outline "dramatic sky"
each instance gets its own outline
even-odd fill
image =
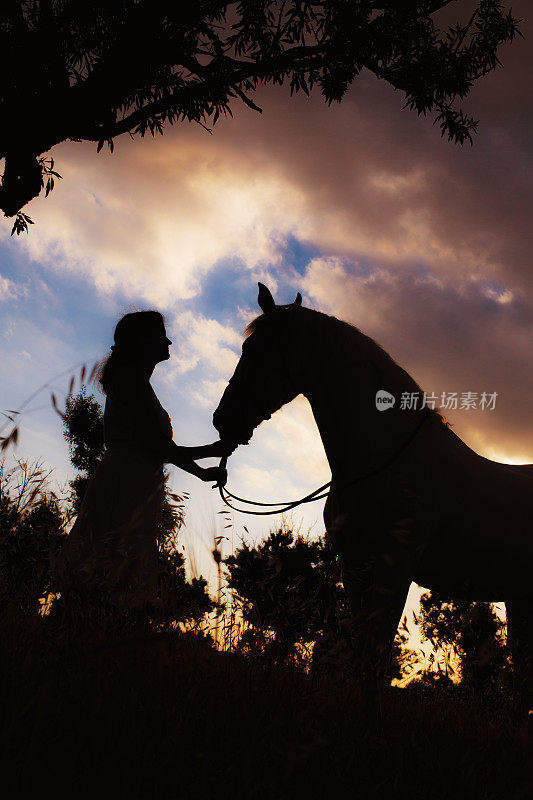
[[[290,97],[289,87],[263,89],[254,97],[265,113],[235,106],[234,119],[220,120],[211,136],[197,125],[179,125],[156,140],[116,139],[114,154],[96,153],[93,144],[65,144],[52,151],[62,179],[48,199],[40,198],[25,209],[35,221],[28,236],[10,238],[11,221],[0,221],[0,350],[2,366],[0,409],[16,408],[39,386],[66,370],[53,384],[59,397],[65,394],[71,365],[100,359],[107,353],[116,321],[127,311],[154,307],[166,314],[173,358],[156,369],[152,383],[173,421],[176,442],[193,445],[216,439],[210,418],[238,358],[243,327],[256,313],[257,280],[267,283],[280,303],[291,302],[300,290],[304,304],[348,320],[373,337],[430,392],[498,392],[495,409],[447,412],[456,432],[477,452],[500,461],[533,462],[533,271],[531,267],[531,56],[527,2],[520,0],[512,5],[527,37],[501,50],[502,68],[480,81],[463,105],[480,121],[474,146],[459,147],[441,138],[438,127],[402,108],[402,96],[367,73],[357,78],[342,104],[328,108],[319,95]],[[297,497],[329,479],[328,467],[307,401],[301,397],[259,428],[250,445],[239,450],[229,462],[230,486],[236,493],[263,500]],[[60,484],[72,475],[59,419],[50,408],[47,390],[37,396],[22,419],[19,455],[44,458]],[[211,542],[221,504],[210,486],[172,468],[172,486],[190,492],[187,536],[203,554]],[[292,516],[316,534],[323,532],[322,502]],[[245,524],[254,538],[267,533],[271,522],[236,516],[233,534],[236,544]]]

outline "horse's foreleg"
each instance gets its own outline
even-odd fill
[[[515,693],[520,702],[529,711],[533,710],[533,599],[515,599],[506,602],[507,629],[508,643],[512,653],[514,672],[514,685]]]
[[[513,680],[515,697],[525,712],[529,712],[528,723],[528,752],[530,773],[533,777],[533,599],[516,599],[505,602],[507,621],[507,638],[513,661]]]
[[[390,653],[410,585],[420,556],[414,522],[402,519],[387,532],[372,531],[367,535],[348,526],[334,528],[329,533],[336,546],[341,558],[343,583],[348,596],[353,615],[353,632],[358,659],[368,668],[381,674],[385,673],[389,665]]]

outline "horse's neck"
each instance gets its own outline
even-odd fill
[[[416,427],[421,417],[421,411],[398,410],[402,391],[414,391],[416,384],[406,372],[385,357],[377,358],[363,335],[355,333],[346,339],[341,329],[338,339],[334,336],[324,336],[313,350],[311,359],[304,359],[301,367],[306,396],[312,408],[334,479],[338,481],[369,471],[381,465],[403,444]],[[378,389],[385,389],[396,396],[395,408],[384,411],[377,410],[375,397]]]

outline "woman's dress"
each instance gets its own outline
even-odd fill
[[[141,440],[138,417],[130,405],[123,402],[112,384],[107,395],[104,416],[105,455],[89,481],[79,514],[65,542],[56,564],[56,574],[61,593],[98,602],[104,601],[123,608],[134,608],[157,600],[158,584],[158,531],[165,481],[162,461],[156,459],[142,442],[154,434],[172,439],[171,420],[149,385],[151,411]]]

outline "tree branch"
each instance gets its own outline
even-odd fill
[[[238,95],[248,107],[262,114],[262,109],[250,100],[239,88],[234,86],[232,90],[238,94]]]
[[[25,205],[40,194],[43,185],[42,170],[37,158],[23,153],[21,154],[7,154],[3,179],[0,189],[0,208],[4,210],[5,216],[13,216]]]
[[[220,66],[222,62],[233,67],[234,72],[228,76],[228,80],[225,86],[226,93],[232,90],[238,91],[236,85],[252,78],[260,78],[267,75],[275,69],[280,71],[289,69],[300,55],[304,54],[303,64],[298,66],[305,66],[308,60],[324,51],[323,44],[312,48],[298,47],[289,49],[281,59],[259,62],[245,62],[225,56],[217,59],[218,69],[213,68],[209,65],[205,67],[198,66],[207,79],[197,83],[190,83],[169,95],[146,105],[113,124],[105,126],[92,126],[84,123],[80,128],[72,132],[73,136],[93,141],[99,141],[109,139],[138,127],[157,115],[172,111],[179,115],[186,104],[197,99],[212,102],[210,95],[216,91],[221,92]],[[253,109],[263,111],[239,92],[239,96]]]

